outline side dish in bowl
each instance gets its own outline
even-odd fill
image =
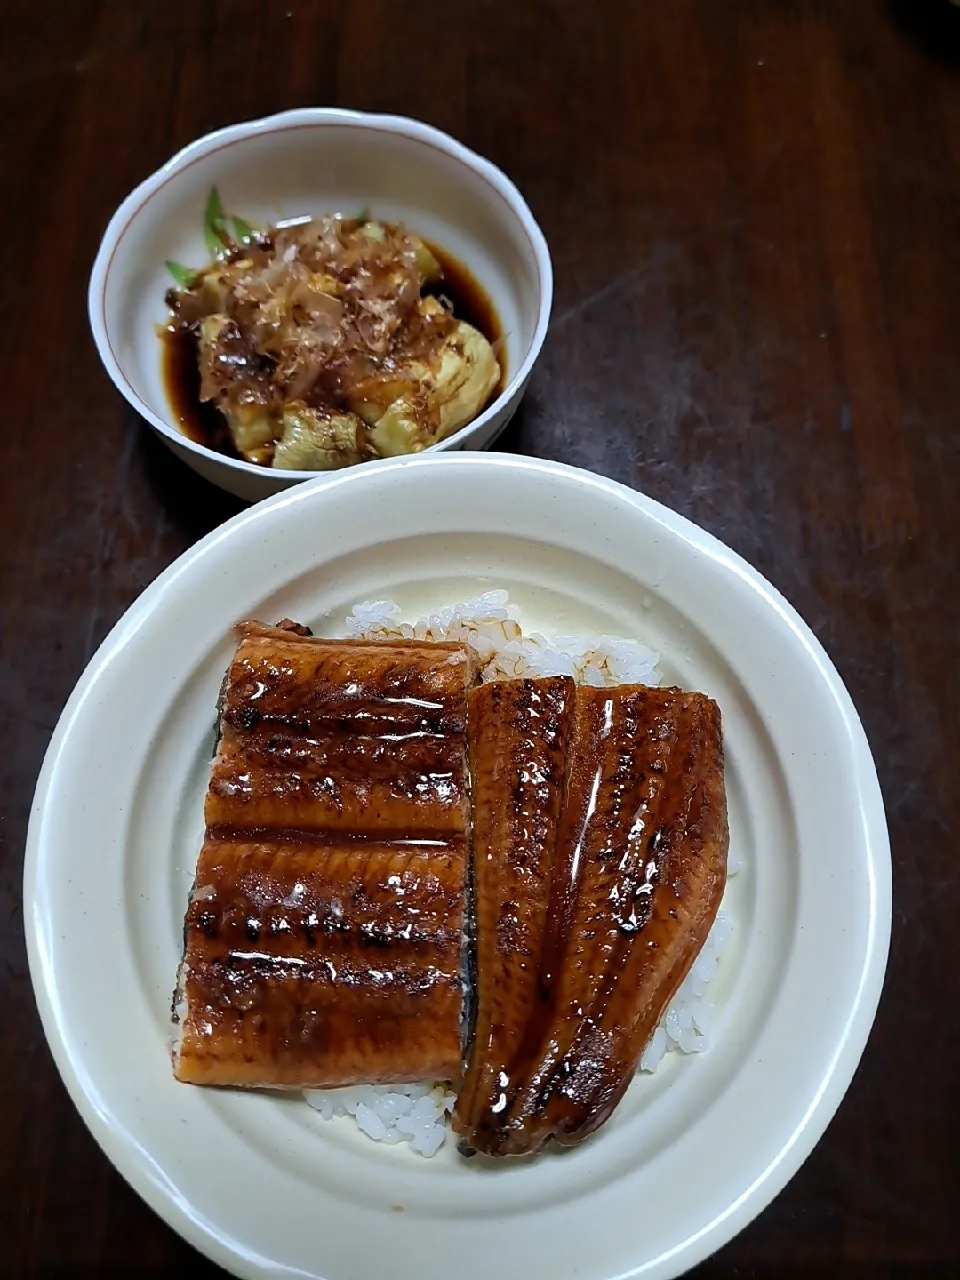
[[[441,441],[476,419],[502,384],[496,316],[477,283],[468,278],[462,293],[481,300],[477,324],[470,324],[453,294],[466,273],[406,228],[364,217],[320,216],[257,229],[239,216],[226,217],[216,187],[205,204],[204,230],[212,261],[199,271],[168,261],[177,286],[164,295],[171,317],[160,333],[165,349],[167,389],[182,429],[201,443],[262,466],[298,470],[329,470],[375,458],[415,453]]]
[[[311,107],[232,126],[193,142],[148,178],[121,204],[106,229],[91,275],[88,304],[92,333],[106,370],[118,389],[167,447],[202,476],[243,499],[258,500],[329,469],[412,451],[481,450],[490,446],[518,408],[546,335],[552,301],[552,267],[544,236],[520,193],[503,171],[440,131],[412,119]],[[221,325],[208,347],[221,353],[204,384],[195,353],[156,338],[171,323],[169,262],[189,264],[178,280],[180,295],[196,294],[194,274],[204,274],[204,301],[182,296],[177,309],[197,315],[194,325],[224,314],[238,324],[239,335]],[[493,351],[496,370],[485,347],[458,323],[476,329]],[[208,293],[226,266],[229,278],[217,297]],[[438,281],[420,243],[439,265],[444,279]]]

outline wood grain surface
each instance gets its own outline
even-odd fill
[[[0,28],[1,229],[8,260],[0,281],[8,376],[0,438],[0,597],[3,601],[0,784],[2,1019],[0,1023],[0,1274],[25,1277],[217,1275],[122,1182],[73,1111],[44,1042],[26,969],[20,875],[27,816],[43,752],[68,693],[105,633],[160,569],[240,506],[193,476],[159,446],[110,384],[95,355],[84,308],[87,279],[101,232],[119,200],[177,148],[214,127],[287,107],[326,103],[412,114],[448,130],[504,168],[524,191],[551,244],[558,284],[553,324],[526,401],[502,447],[587,467],[639,488],[713,531],[765,573],[810,622],[849,685],[875,752],[894,842],[895,918],[887,987],[864,1060],[833,1124],[799,1174],[758,1220],[695,1274],[699,1277],[907,1277],[957,1274],[960,1256],[960,1109],[957,1105],[960,785],[957,780],[960,493],[960,78],[960,12],[934,0],[672,0],[582,4],[502,0],[331,3],[169,0],[5,0]]]

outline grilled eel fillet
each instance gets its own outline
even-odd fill
[[[205,804],[206,832],[185,922],[185,948],[174,1006],[180,1035],[173,1057],[177,1078],[192,1083],[290,1088],[452,1078],[461,1065],[461,945],[469,830],[466,748],[467,692],[475,677],[469,650],[458,644],[329,641],[246,622],[224,688],[218,747]]]
[[[725,883],[728,837],[719,710],[705,695],[639,686],[578,687],[567,676],[484,684],[469,694],[474,810],[474,880],[476,920],[477,1012],[465,1077],[454,1112],[454,1126],[472,1148],[493,1156],[536,1152],[551,1136],[564,1145],[580,1142],[607,1119],[625,1091],[647,1041],[703,944],[715,917]]]

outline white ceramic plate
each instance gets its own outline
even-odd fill
[[[558,465],[495,455],[448,455],[369,465],[303,485],[236,517],[173,564],[130,609],[92,660],[65,709],[43,766],[30,823],[25,878],[25,914],[32,976],[47,1036],[68,1088],[96,1139],[141,1195],[196,1247],[240,1276],[487,1280],[675,1276],[718,1247],[756,1215],[802,1163],[834,1113],[862,1052],[881,989],[890,925],[889,847],[874,765],[853,705],[820,645],[788,604],[734,553],[682,518],[616,483]],[[450,1142],[433,1161],[369,1142],[347,1121],[327,1123],[296,1098],[198,1089],[174,1082],[168,1056],[170,997],[180,950],[182,915],[202,832],[201,804],[213,739],[214,706],[237,618],[291,615],[335,635],[354,601],[387,595],[414,613],[489,585],[507,586],[529,625],[544,631],[589,628],[639,636],[663,654],[664,679],[709,692],[724,715],[733,847],[747,864],[734,883],[738,944],[725,965],[712,1048],[702,1057],[670,1055],[654,1076],[637,1080],[611,1122],[579,1149],[491,1168],[459,1158]]]

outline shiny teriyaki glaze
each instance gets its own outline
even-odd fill
[[[564,1143],[580,1142],[609,1116],[628,1084],[643,1048],[705,939],[723,894],[728,840],[719,711],[704,695],[634,686],[596,689],[558,678],[481,687],[470,694],[471,758],[475,792],[478,1008],[465,1082],[455,1110],[455,1126],[474,1147],[494,1156],[535,1151],[551,1136]]]
[[[248,623],[226,682],[221,718],[221,735],[205,805],[206,835],[185,924],[185,956],[180,985],[185,1002],[176,1068],[179,1079],[200,1083],[295,1087],[451,1078],[460,1067],[460,950],[468,835],[466,748],[467,689],[473,678],[472,663],[461,645],[331,643]]]

